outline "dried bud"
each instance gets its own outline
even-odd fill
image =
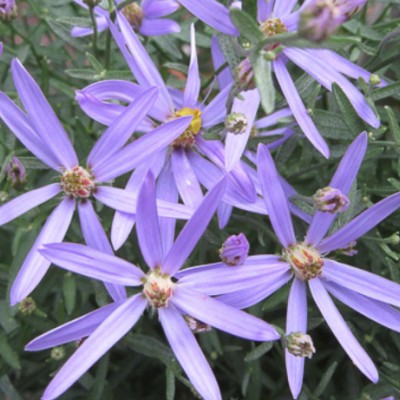
[[[249,243],[246,237],[242,232],[238,235],[233,235],[227,238],[219,252],[222,260],[226,265],[231,266],[237,266],[241,265],[245,262],[248,255],[249,249]]]
[[[19,303],[18,308],[19,312],[23,315],[25,316],[30,315],[36,311],[37,307],[35,302],[32,297],[27,297]]]
[[[0,20],[5,21],[5,22],[10,21],[16,18],[17,16],[17,8],[15,0],[0,0]]]
[[[243,90],[250,90],[255,88],[256,87],[255,83],[254,74],[250,61],[251,60],[247,57],[239,63],[239,64],[236,68],[235,74],[237,83],[238,83],[240,89]]]
[[[247,127],[247,119],[245,115],[241,113],[237,113],[235,112],[228,115],[225,120],[225,126],[228,131],[234,134],[241,134],[245,132]]]
[[[304,357],[311,358],[316,351],[311,337],[310,335],[299,332],[294,332],[284,337],[285,346],[290,354],[299,357]]]
[[[327,187],[318,190],[313,197],[314,205],[317,210],[324,212],[334,213],[339,212],[343,212],[347,210],[350,204],[349,198],[345,195],[338,189],[333,188],[329,187]]]
[[[123,8],[122,13],[126,18],[132,27],[137,29],[141,26],[144,16],[144,14],[142,8],[136,3],[133,3],[129,4]]]
[[[84,4],[85,4],[90,7],[94,7],[98,5],[101,1],[102,0],[82,0]]]
[[[8,179],[11,181],[12,185],[16,188],[20,188],[25,184],[26,180],[26,172],[24,167],[22,163],[17,157],[13,156],[11,160],[6,166],[6,171]]]
[[[202,333],[211,331],[212,327],[207,324],[197,320],[189,315],[185,315],[184,318],[191,331],[195,333]]]
[[[51,359],[52,359],[56,361],[63,360],[61,359],[65,358],[65,351],[64,347],[60,346],[58,346],[51,349]]]

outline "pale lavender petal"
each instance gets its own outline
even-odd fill
[[[46,333],[41,335],[30,342],[25,347],[25,351],[38,351],[58,346],[69,342],[76,341],[91,335],[97,328],[120,304],[118,303],[112,303],[98,309],[51,330]]]
[[[20,216],[39,205],[47,201],[57,195],[61,191],[61,187],[59,183],[55,183],[36,189],[21,195],[10,201],[0,207],[0,225],[5,224]]]
[[[307,331],[307,305],[306,286],[305,282],[298,279],[294,279],[291,288],[288,301],[287,311],[286,334],[288,335],[295,332],[301,332],[305,334]],[[297,399],[302,387],[303,381],[305,358],[290,354],[286,348],[285,350],[286,370],[290,389],[294,399]]]
[[[353,362],[360,370],[364,374],[373,382],[376,383],[379,379],[377,369],[368,355],[356,339],[329,296],[320,278],[316,278],[309,281],[309,286],[313,297],[325,320],[341,345]]]
[[[239,134],[228,132],[225,140],[225,165],[226,171],[230,172],[240,160],[247,145],[251,130],[252,130],[256,116],[260,103],[260,96],[257,88],[246,92],[242,92],[233,100],[232,113],[239,113],[245,116],[247,124],[245,131]]]
[[[144,13],[148,18],[157,18],[165,16],[171,14],[176,11],[179,7],[179,5],[176,1],[172,0],[147,0],[143,1],[141,5]]]
[[[297,0],[288,0],[284,1],[280,0],[278,0],[274,2],[274,6],[273,13],[275,17],[283,17],[286,15],[290,14],[290,13],[297,2]]]
[[[183,107],[194,108],[197,102],[200,90],[200,80],[198,64],[197,54],[194,25],[192,24],[190,28],[191,46],[191,55],[189,68],[184,95],[183,103]]]
[[[232,307],[204,294],[184,288],[179,285],[175,289],[170,301],[184,313],[196,319],[220,330],[246,339],[260,341],[269,341],[279,339],[279,335],[273,327],[267,323],[257,318],[238,309]]]
[[[44,400],[52,400],[59,396],[63,393],[74,383],[104,354],[122,337],[133,327],[142,314],[147,304],[147,302],[141,294],[132,297],[125,302],[106,318],[102,324],[88,337],[63,366],[47,387],[42,398]]]
[[[226,63],[226,61],[217,39],[215,36],[212,36],[211,43],[211,51],[214,70],[217,71]],[[228,65],[226,65],[225,68],[218,73],[217,76],[218,83],[221,90],[233,83],[233,79],[232,74]]]
[[[221,90],[213,100],[206,106],[202,112],[202,119],[203,125],[202,123],[203,128],[207,129],[212,127],[224,121],[227,113],[226,104],[232,85],[228,84],[225,88]]]
[[[333,282],[350,290],[379,301],[391,304],[400,308],[400,285],[385,278],[379,276],[370,272],[331,260],[325,258],[325,263],[323,269],[323,278]]]
[[[183,228],[166,257],[163,264],[162,271],[173,276],[182,266],[187,259],[206,229],[224,193],[226,185],[226,179],[222,178],[207,194],[201,204],[190,219]]]
[[[266,146],[260,144],[258,147],[257,159],[258,163],[258,174],[261,185],[265,203],[267,208],[271,223],[278,238],[282,244],[286,248],[291,245],[296,243],[296,240],[288,206],[288,202],[280,182],[279,176],[272,158]]]
[[[304,133],[317,150],[327,158],[329,157],[329,149],[326,143],[318,131],[313,121],[308,113],[293,81],[285,66],[284,62],[278,57],[273,63],[275,74],[282,91],[287,102],[297,122]]]
[[[367,148],[368,138],[366,132],[364,132],[356,138],[346,151],[328,187],[338,189],[345,195],[347,195],[357,175]],[[309,243],[315,246],[322,240],[335,218],[337,214],[319,211],[317,210],[307,233],[306,240]]]
[[[103,227],[100,222],[98,217],[96,214],[90,201],[78,202],[78,209],[81,228],[86,244],[91,247],[113,256],[113,252]],[[105,283],[107,289],[114,301],[122,301],[126,299],[126,292],[123,286]]]
[[[74,37],[82,37],[86,36],[91,35],[94,33],[93,28],[89,27],[75,27],[71,29],[71,36]],[[107,20],[104,16],[99,16],[95,17],[97,27],[97,31],[98,33],[102,32],[106,29],[108,25]],[[98,9],[98,7],[95,8]]]
[[[40,251],[41,254],[53,263],[60,267],[69,271],[95,279],[119,285],[130,286],[141,286],[144,274],[138,267],[122,259],[90,247],[79,244],[71,243],[52,243],[44,245]]]
[[[61,164],[51,152],[46,143],[42,140],[31,126],[31,123],[24,113],[11,101],[11,99],[4,94],[0,92],[0,117],[8,127],[21,142],[28,149],[39,159],[52,168],[59,172],[61,168]]]
[[[40,135],[42,140],[46,143],[52,154],[64,168],[72,168],[78,164],[77,157],[70,141],[63,127],[41,91],[39,87],[22,65],[18,59],[13,59],[11,68],[14,81],[17,91],[26,111],[36,130]]]
[[[48,270],[50,262],[40,254],[38,250],[43,244],[59,242],[63,240],[72,219],[73,214],[75,207],[75,201],[66,197],[55,209],[46,220],[46,222],[25,259],[23,264],[12,286],[10,294],[10,304],[14,305],[24,299],[34,290]]]
[[[264,0],[257,0],[257,19],[260,23],[266,20],[271,17],[272,10],[274,6],[275,0],[270,0],[267,2]]]
[[[378,224],[384,219],[400,207],[400,193],[396,193],[377,203],[359,215],[340,229],[330,236],[322,241],[318,246],[319,250],[325,253],[338,249],[347,247],[349,243],[359,238]]]
[[[221,396],[218,385],[211,369],[205,357],[194,336],[183,317],[171,303],[168,307],[159,309],[159,318],[168,341],[181,366],[187,375],[190,381],[203,398],[217,400],[221,400]]]
[[[153,105],[158,96],[158,88],[150,88],[132,102],[125,109],[101,136],[99,140],[94,145],[87,159],[88,166],[95,169],[97,164],[101,164],[103,160],[113,155],[117,151],[121,149],[131,137]]]
[[[103,159],[101,163],[93,167],[93,173],[97,182],[102,182],[110,180],[132,170],[147,159],[151,155],[166,147],[183,132],[189,125],[192,119],[192,116],[186,116],[165,123],[156,128],[152,131],[145,134],[135,141],[129,144],[109,158]]]
[[[186,0],[179,0],[179,2],[193,14],[198,18],[215,29],[219,31],[228,35],[233,35],[237,36],[239,34],[237,30],[232,22],[230,18],[228,9],[226,8],[215,0],[204,0],[200,1]]]
[[[189,274],[192,268],[187,268],[185,276],[179,280],[179,286],[190,290],[192,289],[205,294],[214,296],[242,290],[256,286],[261,282],[265,280],[271,281],[280,277],[284,272],[288,270],[288,264],[280,262],[274,264],[258,265],[248,265],[246,261],[245,265],[233,267],[222,265],[218,268],[210,270],[198,271],[195,270],[193,274]]]
[[[171,157],[172,170],[178,191],[184,203],[195,210],[198,207],[203,198],[203,194],[200,185],[189,161],[186,155],[186,151],[181,148],[173,151]]]
[[[136,227],[139,244],[143,256],[148,266],[152,269],[160,267],[163,259],[163,255],[160,229],[157,212],[156,203],[156,198],[155,179],[153,174],[149,172],[146,177],[143,184],[138,197],[138,201],[136,219]]]
[[[172,33],[176,33],[180,32],[180,27],[178,23],[172,20],[168,19],[152,19],[144,18],[141,25],[139,29],[139,33],[146,36],[157,36],[166,35]]]
[[[221,230],[225,228],[228,223],[233,211],[233,206],[227,203],[223,202],[221,202],[218,207],[217,212],[218,219],[219,223],[219,227]]]
[[[290,108],[284,108],[256,121],[255,125],[258,129],[267,128],[276,124],[282,119],[290,117],[293,117],[293,114]]]
[[[293,275],[288,266],[287,271],[279,276],[272,276],[267,279],[264,278],[263,282],[258,285],[251,288],[223,295],[217,297],[218,300],[238,309],[242,309],[250,307],[264,300],[274,293],[287,283],[291,279]]]
[[[288,57],[296,64],[305,71],[328,90],[332,90],[332,84],[337,83],[341,88],[349,99],[358,115],[370,125],[375,128],[379,127],[380,123],[366,99],[364,95],[342,75],[327,62],[318,58],[315,58],[313,54],[309,54],[307,50],[291,48],[285,48],[284,53]]]
[[[395,308],[383,302],[375,300],[346,289],[345,288],[328,281],[324,281],[324,285],[329,292],[335,297],[342,302],[368,318],[380,324],[396,331],[400,333],[400,312]]]

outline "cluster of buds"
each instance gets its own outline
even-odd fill
[[[246,237],[243,233],[236,235],[232,235],[226,239],[222,247],[219,251],[220,257],[225,264],[229,266],[238,266],[244,264],[247,258],[249,251],[249,243]]]
[[[246,116],[242,113],[233,112],[226,117],[225,122],[225,126],[228,132],[235,134],[241,134],[245,132],[247,127],[247,120]]]
[[[11,160],[6,166],[6,170],[7,176],[13,187],[18,188],[20,188],[25,184],[26,180],[26,172],[24,167],[22,163],[17,157],[13,156]]]
[[[17,8],[15,0],[0,0],[0,20],[7,22],[12,20],[16,18],[17,14]]]
[[[197,320],[189,315],[185,315],[184,318],[191,331],[195,333],[202,333],[211,331],[211,326],[207,324]]]
[[[144,283],[143,292],[145,296],[148,300],[153,308],[158,308],[167,307],[169,299],[172,296],[174,284],[171,279],[169,275],[163,274],[159,269],[155,269],[149,272],[144,279]]]
[[[333,213],[339,212],[343,212],[347,210],[350,204],[349,198],[345,195],[338,189],[333,188],[329,187],[325,187],[317,191],[313,197],[314,204],[315,208],[319,211]]]
[[[141,25],[144,17],[144,14],[142,8],[136,3],[132,3],[130,4],[129,4],[123,8],[122,13],[126,18],[132,27],[136,29],[140,28]]]
[[[293,332],[288,335],[284,337],[284,344],[289,353],[295,356],[300,357],[306,357],[310,359],[316,351],[311,337],[310,335],[299,332]]]
[[[178,138],[173,141],[172,145],[175,149],[182,147],[187,149],[193,147],[195,143],[195,136],[200,132],[202,125],[201,111],[197,108],[193,109],[189,108],[182,108],[174,113],[171,119],[186,116],[192,116],[193,118],[189,126]]]

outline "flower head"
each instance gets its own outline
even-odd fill
[[[312,339],[310,335],[299,332],[292,332],[284,337],[285,346],[288,352],[294,356],[299,357],[308,357],[310,360],[315,352],[315,347],[314,347]]]
[[[249,249],[249,243],[246,237],[242,232],[238,235],[232,235],[227,238],[219,252],[222,260],[226,265],[231,266],[235,266],[242,265],[245,261],[248,255]]]

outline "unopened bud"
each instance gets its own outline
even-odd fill
[[[211,326],[196,319],[188,315],[184,315],[184,318],[191,331],[195,333],[202,333],[211,331]]]
[[[16,18],[17,14],[17,8],[15,0],[0,0],[0,20],[5,22],[10,21]]]
[[[347,210],[350,204],[350,201],[347,196],[342,193],[339,189],[328,187],[318,190],[313,197],[314,205],[317,210],[324,212],[334,213],[339,212],[343,212]]]
[[[299,332],[294,332],[284,337],[284,342],[285,346],[290,354],[299,357],[304,357],[311,358],[316,351],[312,339],[310,335]]]
[[[226,265],[231,266],[238,266],[244,264],[248,255],[249,249],[249,243],[246,237],[242,232],[238,235],[233,235],[227,238],[219,252],[222,260]]]
[[[369,79],[369,83],[372,85],[379,85],[381,83],[381,79],[380,79],[379,75],[375,74],[371,74],[370,78]]]
[[[24,167],[22,163],[17,157],[13,156],[11,160],[6,166],[6,171],[8,179],[9,179],[14,187],[19,188],[20,188],[25,184],[26,180],[26,172]]]
[[[247,57],[239,63],[239,64],[236,68],[236,80],[239,85],[240,89],[245,90],[250,90],[256,88],[254,76],[254,72],[250,62],[249,58]]]
[[[390,244],[393,245],[398,245],[400,243],[400,239],[399,232],[396,232],[391,235],[389,239],[390,239]]]
[[[37,307],[35,302],[32,297],[27,297],[19,303],[18,308],[19,312],[23,315],[25,316],[30,315],[36,311]]]
[[[228,115],[225,120],[225,126],[228,131],[234,134],[241,134],[245,132],[247,127],[247,119],[245,115],[241,113],[237,113],[235,112]]]
[[[52,347],[51,354],[51,358],[56,361],[63,360],[61,359],[65,358],[65,351],[64,347],[60,346],[58,346],[53,348]]]

